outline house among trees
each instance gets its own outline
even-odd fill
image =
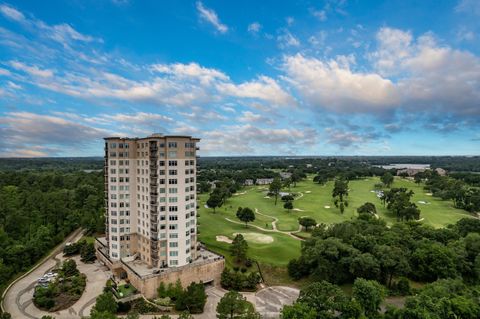
[[[274,179],[272,178],[259,178],[261,179],[256,179],[256,185],[268,185],[272,183]]]
[[[427,168],[405,168],[403,169],[398,169],[396,175],[399,176],[405,176],[412,177],[419,173],[425,172],[426,171],[431,169]],[[438,175],[443,176],[445,176],[447,171],[441,168],[437,168],[434,170]]]
[[[246,179],[244,182],[244,186],[250,186],[254,185],[254,181],[251,179]]]

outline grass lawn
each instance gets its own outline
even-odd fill
[[[266,270],[264,275],[274,282],[292,283],[285,272],[285,267],[291,259],[300,256],[300,241],[282,233],[263,231],[251,226],[247,228],[243,225],[230,222],[226,218],[234,221],[238,221],[235,215],[238,207],[249,207],[263,214],[256,214],[256,219],[252,224],[272,231],[273,218],[277,218],[277,228],[282,231],[298,231],[298,218],[304,216],[311,216],[319,223],[333,224],[354,218],[358,207],[366,202],[373,202],[377,208],[378,215],[390,224],[396,221],[395,216],[391,215],[372,191],[375,184],[380,182],[379,178],[368,178],[361,180],[351,181],[349,185],[350,191],[348,198],[349,205],[343,215],[335,206],[331,197],[333,182],[329,182],[325,185],[314,184],[311,175],[306,180],[299,182],[296,187],[291,187],[290,191],[298,195],[293,202],[294,210],[289,212],[283,208],[283,203],[279,198],[276,206],[273,198],[266,198],[268,186],[256,186],[246,187],[237,194],[228,199],[226,203],[214,213],[212,209],[205,208],[205,204],[208,194],[199,194],[199,239],[206,244],[208,248],[226,256],[227,265],[231,266],[233,262],[229,252],[229,244],[217,241],[216,236],[222,235],[233,239],[235,233],[252,233],[271,237],[273,241],[269,244],[247,239],[249,246],[249,256],[259,262]],[[407,179],[395,178],[392,187],[405,187],[414,190],[413,200],[421,210],[422,223],[428,224],[434,227],[440,227],[453,223],[462,218],[471,216],[468,212],[454,208],[452,201],[444,201],[427,195],[423,188],[423,184],[417,184]],[[311,235],[303,231],[298,234],[305,238]]]
[[[129,284],[122,284],[117,287],[117,291],[122,294],[122,298],[127,297],[134,294],[136,292],[136,288],[133,285]]]

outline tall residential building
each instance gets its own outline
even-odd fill
[[[139,259],[151,267],[176,267],[185,265],[196,259],[197,250],[196,225],[196,155],[198,139],[190,136],[164,136],[157,133],[144,138],[129,138],[111,137],[105,138],[105,188],[106,210],[106,238],[109,256],[113,261],[121,259]]]

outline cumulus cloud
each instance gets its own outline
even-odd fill
[[[476,15],[480,15],[480,2],[476,0],[460,0],[455,8],[456,12],[467,13],[472,13]]]
[[[335,145],[342,149],[349,148],[357,148],[366,143],[379,139],[382,135],[374,131],[370,132],[362,132],[351,130],[347,130],[339,128],[327,128],[325,130],[327,137],[327,143]]]
[[[304,151],[309,148],[317,142],[317,132],[313,129],[309,128],[297,129],[290,129],[282,128],[278,129],[272,128],[261,128],[251,124],[244,125],[222,126],[220,129],[204,132],[202,139],[202,152],[212,155],[220,154],[224,155],[255,154],[263,155],[280,154],[293,154],[300,149]]]
[[[216,12],[215,11],[204,6],[202,2],[198,1],[196,4],[196,7],[200,18],[214,26],[218,32],[222,33],[226,33],[229,29],[227,25],[221,23]]]
[[[480,97],[480,58],[467,51],[456,50],[448,46],[439,45],[434,35],[429,32],[414,39],[410,32],[388,28],[382,28],[377,35],[379,44],[377,50],[372,55],[379,72],[386,74],[395,74],[398,78],[396,85],[402,96],[402,104],[416,111],[442,112],[466,116],[474,114],[480,114],[480,109],[477,103]]]
[[[295,103],[294,99],[278,84],[278,82],[271,78],[266,76],[260,76],[258,79],[242,83],[237,85],[232,83],[221,83],[217,85],[218,91],[223,94],[241,98],[260,99],[271,103],[274,105],[278,105],[282,106],[291,105]]]
[[[0,152],[4,156],[10,156],[15,155],[14,152],[18,152],[17,156],[43,156],[48,154],[37,147],[39,146],[56,148],[66,147],[71,150],[84,145],[93,143],[97,140],[108,134],[106,130],[96,128],[54,115],[45,115],[28,112],[9,112],[0,118],[0,133],[4,143]]]
[[[260,30],[262,26],[261,25],[261,24],[257,22],[252,22],[254,23],[249,24],[247,29],[248,31],[249,32],[253,34],[257,34]]]
[[[352,71],[349,66],[349,59],[344,57],[338,60],[332,60],[324,61],[311,57],[306,57],[300,54],[292,56],[287,56],[284,61],[283,66],[287,80],[291,82],[301,95],[310,105],[330,110],[336,112],[357,112],[384,111],[398,103],[399,98],[398,93],[394,85],[390,80],[386,79],[375,73],[364,73]]]

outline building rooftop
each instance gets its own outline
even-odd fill
[[[215,253],[204,248],[201,248],[198,252],[197,258],[189,264],[183,266],[175,267],[162,268],[156,267],[151,267],[142,260],[138,260],[128,261],[122,260],[122,263],[128,267],[140,277],[144,278],[147,277],[151,277],[187,268],[192,267],[203,264],[207,264],[224,258],[224,257]]]

